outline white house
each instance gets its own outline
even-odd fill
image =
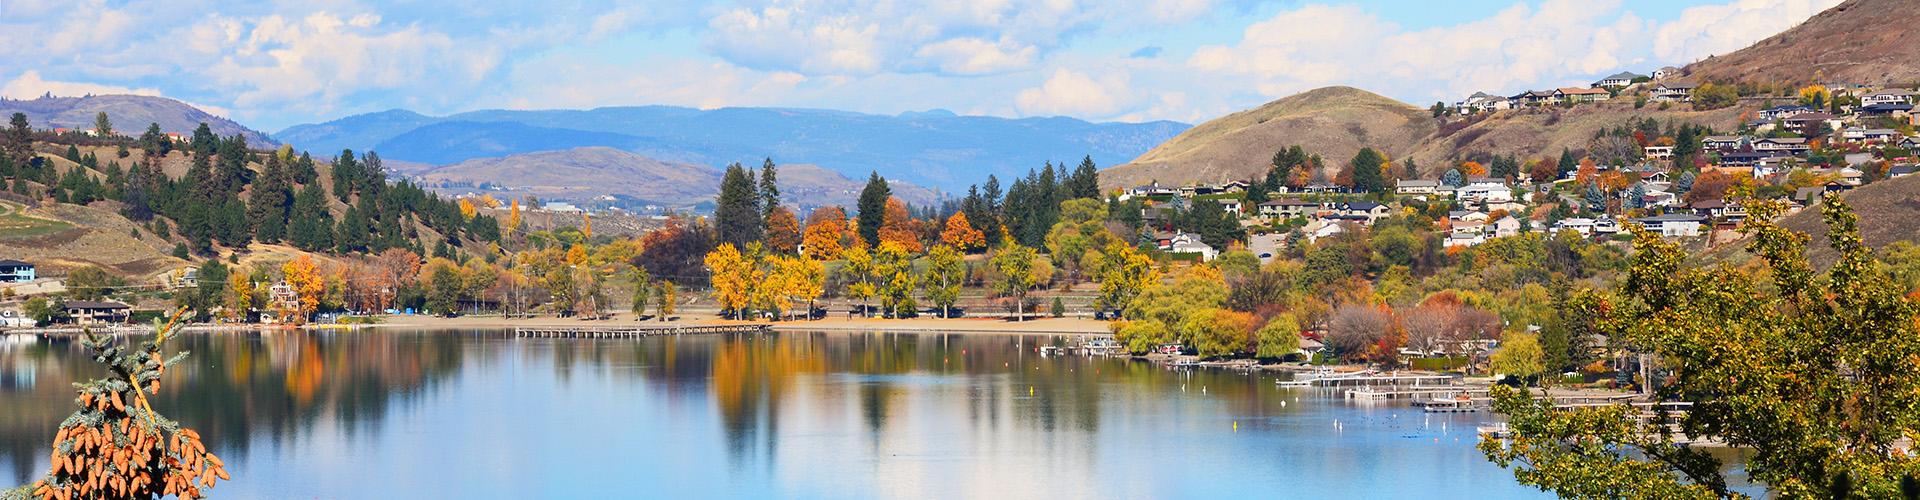
[[[1862,96],[1861,101],[1862,105],[1891,104],[1916,104],[1916,100],[1920,97],[1920,93],[1911,90],[1901,89],[1887,89]]]
[[[1303,218],[1316,213],[1321,206],[1317,203],[1289,198],[1282,198],[1267,201],[1258,205],[1257,210],[1259,216],[1271,219],[1286,219]]]
[[[1718,151],[1726,151],[1739,149],[1742,144],[1746,142],[1746,138],[1742,136],[1725,135],[1727,136],[1708,136],[1702,139],[1702,147],[1707,150]]]
[[[1606,77],[1590,85],[1595,88],[1622,88],[1631,85],[1636,79],[1645,78],[1645,76],[1623,71],[1619,73]]]
[[[1752,146],[1755,151],[1762,152],[1772,152],[1792,154],[1806,153],[1810,148],[1805,138],[1766,138],[1753,141]]]
[[[1585,236],[1593,235],[1595,223],[1594,219],[1584,218],[1569,218],[1560,220],[1553,225],[1555,231],[1569,230]]]
[[[1365,223],[1369,225],[1389,215],[1391,211],[1387,206],[1376,202],[1356,201],[1339,203],[1338,208],[1340,214],[1352,218],[1364,218]]]
[[[1675,83],[1660,83],[1650,90],[1650,95],[1654,101],[1665,102],[1691,102],[1691,92],[1698,86],[1694,84],[1673,82]]]
[[[1477,92],[1464,100],[1456,103],[1455,107],[1460,113],[1468,114],[1508,109],[1512,108],[1512,102],[1507,98],[1493,95],[1483,92]]]
[[[1218,256],[1218,251],[1200,240],[1199,236],[1194,234],[1181,232],[1176,234],[1172,237],[1166,250],[1173,253],[1191,253],[1200,255],[1202,262],[1210,261]]]
[[[1414,179],[1412,180],[1400,180],[1396,182],[1396,193],[1403,195],[1429,195],[1436,194],[1441,183],[1436,180]]]
[[[1520,233],[1522,226],[1521,222],[1517,219],[1511,216],[1505,216],[1500,219],[1495,221],[1488,226],[1491,236],[1497,238],[1513,236]]]
[[[1675,147],[1673,146],[1666,146],[1650,145],[1643,148],[1643,152],[1644,156],[1650,159],[1661,160],[1667,160],[1672,159]]]
[[[1346,228],[1340,223],[1336,221],[1326,220],[1318,220],[1310,223],[1301,229],[1306,239],[1310,243],[1317,242],[1319,239],[1331,237],[1346,232]]]
[[[1651,76],[1655,80],[1665,79],[1669,77],[1678,76],[1680,73],[1680,68],[1669,66],[1654,71]]]
[[[1699,236],[1702,232],[1702,227],[1708,224],[1707,217],[1691,214],[1666,214],[1658,216],[1634,219],[1634,222],[1641,224],[1648,231],[1660,234],[1664,237],[1688,237]]]

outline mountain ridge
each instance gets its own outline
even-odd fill
[[[245,136],[249,144],[259,148],[281,144],[265,133],[252,129],[232,120],[209,113],[190,104],[166,97],[123,94],[90,95],[74,97],[49,95],[27,100],[0,98],[0,116],[23,112],[34,126],[41,128],[67,128],[79,130],[94,129],[96,116],[100,112],[106,112],[119,135],[139,136],[151,124],[159,124],[163,132],[191,135],[201,123],[207,123],[214,133],[223,136],[238,134]]]

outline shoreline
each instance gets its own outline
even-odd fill
[[[1110,335],[1107,322],[1083,318],[1043,318],[1017,322],[994,318],[919,318],[902,320],[875,318],[825,318],[818,320],[793,320],[778,322],[761,322],[726,320],[709,315],[687,315],[671,321],[641,321],[623,313],[609,319],[593,320],[547,316],[519,318],[488,316],[441,317],[413,315],[380,316],[378,323],[352,324],[330,323],[297,326],[264,324],[202,324],[182,325],[182,331],[201,332],[235,332],[403,329],[508,329],[526,327],[622,327],[645,326],[674,327],[761,324],[769,324],[772,330],[783,332],[809,332],[940,333],[997,335]],[[61,327],[7,329],[4,333],[49,336],[77,336],[83,331],[81,327]],[[152,333],[152,328],[145,325],[112,325],[96,328],[98,332],[111,335],[139,335]]]

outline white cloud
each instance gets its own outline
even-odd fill
[[[1680,63],[1690,62],[1712,55],[1734,51],[1794,26],[1815,14],[1839,4],[1841,0],[1738,0],[1730,4],[1698,6],[1683,10],[1677,19],[1660,27],[1654,37],[1653,53],[1664,60]]]
[[[1060,68],[1040,86],[1023,90],[1016,95],[1015,101],[1021,114],[1030,116],[1041,115],[1060,115],[1102,117],[1114,115],[1134,102],[1126,73],[1117,73],[1098,80],[1086,74]]]
[[[1034,64],[1038,51],[1035,47],[1004,41],[996,42],[978,38],[956,38],[921,47],[914,55],[935,63],[943,72],[960,75],[990,74],[1027,68]]]
[[[45,80],[37,70],[27,70],[19,76],[0,86],[0,96],[16,99],[33,99],[49,93],[59,96],[99,95],[122,94],[153,96],[161,95],[160,90],[153,88],[134,88],[88,83]]]

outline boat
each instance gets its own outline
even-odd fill
[[[1502,422],[1491,425],[1483,425],[1476,428],[1478,434],[1496,439],[1504,439],[1512,436],[1512,432],[1507,423]]]

